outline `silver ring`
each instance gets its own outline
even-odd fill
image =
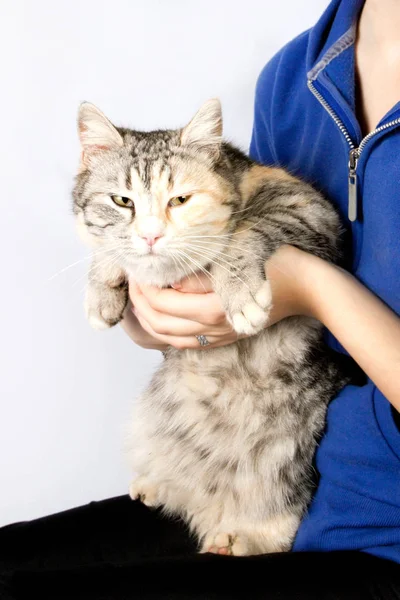
[[[199,342],[200,345],[202,346],[206,346],[210,344],[211,343],[207,340],[206,336],[202,335],[197,335],[195,336]]]

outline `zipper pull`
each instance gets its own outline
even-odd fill
[[[348,179],[348,217],[351,222],[356,221],[357,217],[357,176],[356,172],[359,155],[358,149],[351,149],[349,156],[348,170],[349,168]]]

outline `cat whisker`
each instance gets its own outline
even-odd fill
[[[48,282],[52,281],[54,279],[71,268],[87,260],[90,260],[91,256],[92,255],[88,255],[78,260],[63,268],[48,278]]]
[[[197,278],[200,284],[204,290],[205,293],[207,293],[207,289],[205,287],[203,283],[199,277],[197,273],[197,272],[192,270],[194,274]]]
[[[251,209],[252,208],[254,208],[250,205],[245,208],[240,210],[234,211],[231,213],[231,215],[241,213]]]
[[[207,259],[208,263],[213,263],[226,271],[230,273],[237,279],[246,287],[250,289],[248,285],[237,275],[234,273],[232,273],[230,269],[228,269],[215,260],[216,257],[193,250],[192,251],[198,256]],[[188,259],[192,260],[193,264],[200,268],[213,282],[215,282],[215,278],[193,259],[193,257],[186,255]],[[232,269],[232,264],[224,261],[226,265],[227,263]],[[218,259],[222,261],[224,259]]]
[[[211,258],[206,255],[199,253],[201,252],[192,251],[194,252],[199,256],[206,258],[210,262],[214,264],[228,272],[234,277],[240,281],[249,291],[251,289],[250,288],[245,281],[242,280],[239,276],[234,273],[232,273],[232,271],[216,261],[216,260]],[[231,263],[230,266],[232,267]]]
[[[180,250],[179,253],[184,256],[188,259],[190,268],[193,274],[198,278],[201,284],[201,280],[199,279],[197,274],[195,270],[191,267],[190,262],[192,262],[199,269],[208,277],[211,279],[213,279],[212,275],[206,271],[206,269],[192,257],[188,255],[183,251]],[[187,264],[186,262],[185,260],[185,264]]]
[[[185,264],[187,267],[187,264],[183,262],[182,258],[178,256],[175,256],[176,261],[177,260],[180,267],[183,271],[186,277],[188,277],[190,276],[190,272],[188,273],[185,267]]]
[[[87,273],[80,277],[73,283],[71,287],[75,287],[78,283],[91,274],[110,265],[114,264],[118,259],[122,257],[125,251],[125,248],[117,248],[114,250],[110,252],[112,252],[111,256],[107,256],[102,260],[98,262],[94,262],[90,267]]]
[[[178,264],[177,258],[178,257],[176,257],[171,253],[169,253],[169,255],[173,261],[174,265],[177,267],[177,271],[180,268],[182,268],[180,264],[179,262]]]
[[[215,253],[212,251],[207,250],[203,248],[197,248],[196,246],[192,245],[188,244],[190,245],[186,245],[191,249],[191,251],[197,252],[195,250],[203,252],[203,256],[211,260],[211,258],[217,259],[233,269],[234,269],[234,265],[230,262],[222,258],[220,258],[219,253]],[[233,258],[228,255],[223,254],[229,258]],[[246,281],[249,281],[248,277]],[[233,272],[232,274],[236,276]]]
[[[48,278],[48,283],[54,279],[71,268],[94,257],[104,253],[108,252],[114,248],[118,248],[120,244],[106,248],[103,248],[96,251],[93,251],[87,255],[65,267],[60,270]]]
[[[249,227],[241,230],[226,234],[221,234],[206,236],[195,236],[198,237],[206,237],[211,238],[209,237],[217,238],[221,238],[226,237],[230,238],[231,236],[244,234],[243,233],[252,229],[262,222],[265,219],[269,217],[265,216],[260,218],[260,220],[253,224]]]
[[[198,236],[186,236],[182,239],[210,238],[212,238],[217,240],[223,237],[229,237],[249,230],[258,225],[262,221],[259,221],[251,227],[232,234],[228,234],[228,236],[222,235]],[[315,245],[308,241],[307,246],[307,251],[313,252],[318,255],[320,250],[320,246]],[[235,244],[235,247],[244,251],[251,253],[252,252],[247,249],[242,248],[236,244],[235,240],[233,240],[232,246]],[[277,231],[277,237],[281,237],[281,234],[279,232],[279,225],[276,224],[275,227]],[[263,260],[267,260],[267,259],[254,254],[253,257],[259,258]],[[205,243],[219,243],[217,242],[210,242],[206,241]],[[267,219],[267,216],[262,219]]]
[[[179,252],[179,255],[175,255],[177,260],[178,260],[181,267],[182,267],[186,277],[192,276],[190,275],[192,274],[196,274],[196,273],[191,265],[187,261],[183,256],[179,256],[183,253],[180,251],[176,251]],[[189,274],[187,271],[184,267],[186,267],[185,266],[189,268]]]
[[[232,247],[249,254],[253,257],[261,260],[265,262],[266,258],[256,254],[252,251],[247,248],[246,248],[235,243],[236,244],[232,244]],[[211,245],[215,246],[219,246],[221,245],[216,242],[211,242],[205,241],[203,242],[199,241],[201,242],[196,242],[196,244],[202,244],[203,249],[204,248]],[[230,256],[225,253],[222,253],[220,250],[218,253],[222,255],[228,256]],[[226,248],[225,244],[223,247]],[[215,250],[210,250],[213,251]]]
[[[79,278],[73,283],[71,287],[74,287],[87,276],[88,278],[90,274],[109,266],[111,267],[116,265],[123,256],[127,248],[123,246],[119,245],[112,252],[111,256],[106,256],[102,261],[98,262],[94,262],[89,269],[88,273],[84,275]],[[86,284],[81,291],[81,292],[85,290]]]
[[[207,271],[204,266],[193,258],[193,257],[182,251],[181,251],[191,263],[192,263],[210,279],[215,282],[215,279],[210,272]],[[207,258],[208,261],[208,257],[203,257]]]

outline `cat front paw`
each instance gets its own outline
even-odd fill
[[[227,313],[227,317],[237,334],[253,335],[259,333],[267,325],[272,304],[272,295],[270,285],[268,281],[264,281],[253,293],[251,289],[241,289],[234,297],[230,299]]]
[[[87,318],[91,326],[97,330],[103,330],[112,327],[121,321],[128,301],[128,290],[126,285],[122,285],[117,287],[101,286],[94,286],[89,284],[87,288],[85,302],[85,310]]]

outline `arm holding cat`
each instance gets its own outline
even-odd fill
[[[290,246],[284,246],[277,251],[266,265],[267,275],[272,287],[273,305],[269,325],[291,315],[301,314],[315,317],[327,327],[362,368],[396,409],[400,411],[400,318],[382,302],[347,272],[317,257]],[[198,342],[194,335],[205,334],[215,348],[234,342],[238,337],[226,320],[221,302],[204,276],[199,280],[194,276],[182,282],[180,291],[170,289],[164,290],[132,284],[130,289],[132,302],[135,307],[136,316],[128,314],[123,324],[125,329],[134,341],[147,348],[163,349],[170,345],[180,348],[199,348]]]

